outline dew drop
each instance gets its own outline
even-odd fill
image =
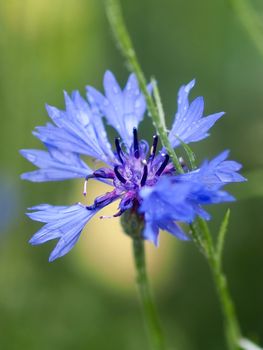
[[[35,155],[29,154],[27,157],[28,160],[33,163],[34,162],[36,161],[37,157]]]

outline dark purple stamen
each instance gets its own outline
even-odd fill
[[[93,210],[97,208],[102,208],[107,205],[111,203],[116,199],[119,198],[119,195],[116,194],[116,191],[111,191],[113,192],[108,192],[104,195],[102,195],[96,198],[94,202],[91,206],[86,206],[87,210]]]
[[[94,171],[93,176],[96,178],[113,179],[114,179],[114,174],[112,170],[113,169],[107,168],[100,168],[102,169],[98,169]]]
[[[148,174],[148,169],[147,165],[144,165],[143,174],[141,181],[141,186],[144,186],[146,182]]]
[[[135,128],[133,128],[133,139],[134,155],[136,159],[138,159],[140,155],[139,148],[138,137],[137,133],[137,129]]]
[[[160,176],[167,165],[169,160],[169,155],[167,154],[164,155],[164,160],[163,162],[159,168],[156,173],[157,176]]]
[[[121,155],[123,154],[120,144],[120,138],[115,138],[115,144],[118,157],[121,163],[123,163],[123,160]]]
[[[153,137],[153,141],[152,146],[150,152],[150,158],[149,156],[148,162],[152,162],[155,156],[158,143],[158,135],[154,135]]]
[[[114,167],[114,171],[115,173],[117,178],[124,184],[126,183],[126,179],[122,176],[118,170],[118,166],[116,166]]]
[[[87,182],[90,179],[95,178],[110,179],[114,179],[114,172],[109,168],[102,168],[95,170],[94,173],[86,176],[85,179]]]
[[[123,210],[119,210],[118,212],[113,215],[113,217],[118,217],[122,215],[124,211]]]

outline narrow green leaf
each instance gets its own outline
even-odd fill
[[[182,147],[187,155],[188,158],[191,166],[191,170],[193,170],[197,168],[196,162],[196,158],[195,154],[189,146],[185,143],[176,135],[175,136],[179,141]]]
[[[217,240],[216,251],[217,257],[220,262],[221,262],[223,249],[224,245],[225,237],[227,231],[230,215],[230,209],[228,209],[222,221],[219,231]]]
[[[203,246],[204,249],[209,260],[210,259],[215,255],[213,241],[211,233],[209,227],[207,223],[203,218],[199,217],[198,217],[195,222],[196,228],[197,228],[197,232],[199,232],[200,238],[202,240]]]

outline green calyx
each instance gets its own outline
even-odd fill
[[[144,219],[142,215],[137,212],[138,211],[133,208],[131,208],[123,213],[121,217],[121,224],[125,234],[126,234],[131,237],[131,238],[136,239],[142,238],[142,232],[144,228]]]

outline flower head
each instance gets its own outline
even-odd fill
[[[96,198],[93,204],[89,206],[79,203],[69,207],[44,205],[33,207],[28,215],[32,219],[46,224],[29,240],[32,245],[40,244],[53,239],[58,239],[58,243],[50,256],[51,261],[66,254],[76,243],[83,228],[95,213],[114,201],[119,200],[118,211],[112,217],[121,216],[126,210],[133,210],[143,216],[144,226],[143,237],[157,244],[160,229],[164,229],[180,239],[185,240],[190,238],[179,226],[178,222],[191,223],[197,215],[209,220],[209,215],[202,206],[208,204],[232,201],[233,197],[221,189],[226,183],[246,180],[238,172],[241,167],[237,162],[226,160],[229,152],[224,152],[210,162],[206,162],[198,169],[191,171],[182,163],[185,173],[178,174],[164,148],[158,152],[158,134],[154,135],[151,146],[144,140],[139,140],[138,127],[146,111],[146,104],[135,75],[131,74],[123,91],[110,71],[104,75],[104,95],[92,87],[87,87],[87,99],[82,98],[77,91],[70,96],[65,92],[65,112],[47,105],[47,111],[53,123],[49,123],[45,126],[37,127],[33,134],[43,142],[48,151],[24,149],[20,153],[40,169],[23,174],[21,178],[32,181],[53,181],[80,178],[84,179],[84,195],[86,195],[86,183],[91,179],[104,182],[111,186],[111,191]],[[217,113],[203,118],[204,103],[202,96],[189,103],[188,94],[194,85],[194,81],[180,88],[178,96],[178,109],[169,136],[172,147],[178,147],[181,139],[185,144],[206,138],[211,127],[224,113]],[[107,166],[93,170],[81,159],[81,155],[87,155],[104,162]],[[113,150],[107,136],[104,124],[104,120],[118,132],[119,136],[115,138],[115,146]]]

